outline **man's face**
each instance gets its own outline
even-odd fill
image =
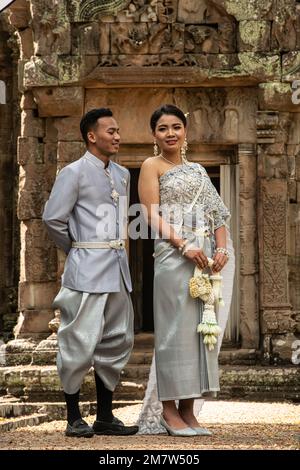
[[[97,124],[94,129],[88,132],[88,137],[90,144],[96,148],[99,154],[109,157],[117,153],[119,149],[120,137],[119,132],[119,128],[117,123],[113,117],[104,117],[98,119]]]

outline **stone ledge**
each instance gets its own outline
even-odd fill
[[[289,400],[300,401],[300,368],[295,366],[280,367],[248,366],[237,366],[228,365],[220,367],[220,380],[221,390],[218,398],[239,398],[249,400]],[[33,402],[44,401],[46,395],[48,401],[63,401],[63,394],[55,366],[18,366],[14,367],[0,367],[0,393],[4,394],[8,393],[18,397],[27,402]],[[142,371],[136,373],[137,378],[122,377],[114,395],[115,400],[143,400],[148,377],[146,366]],[[95,400],[95,387],[92,369],[85,379],[81,389],[82,400]]]

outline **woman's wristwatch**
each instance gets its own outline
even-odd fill
[[[229,252],[226,248],[220,247],[218,248],[216,248],[215,252],[218,253],[224,254],[228,259],[229,257]]]

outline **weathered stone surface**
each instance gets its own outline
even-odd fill
[[[44,163],[44,146],[40,142],[38,138],[30,137],[19,137],[18,142],[18,163],[23,166],[29,164],[40,164]]]
[[[43,309],[47,310],[52,303],[54,298],[58,291],[57,284],[56,282],[44,282],[40,283],[20,282],[19,287],[19,307],[20,311],[35,309]]]
[[[297,349],[299,349],[299,335],[297,336],[292,333],[289,333],[284,335],[274,335],[272,339],[272,346],[274,359],[278,363],[289,363],[293,362],[295,364],[300,364],[292,361],[299,360],[300,354],[293,356],[293,352]]]
[[[267,21],[262,21],[244,20],[239,23],[239,28],[238,45],[240,52],[247,51],[261,51],[268,52],[270,49],[270,36],[271,22]]]
[[[9,10],[9,20],[10,22],[15,28],[22,29],[26,28],[28,25],[30,20],[30,16],[29,3],[22,0],[16,0],[10,5]]]
[[[40,117],[63,116],[81,116],[83,111],[83,105],[84,93],[82,87],[77,87],[59,88],[56,87],[52,88],[45,88],[35,89],[33,93],[38,107]]]
[[[287,158],[285,153],[272,155],[264,153],[262,149],[259,149],[258,156],[258,176],[268,178],[266,179],[275,178],[285,178],[288,174],[288,165]]]
[[[34,53],[33,36],[32,29],[28,28],[26,28],[26,29],[18,31],[19,38],[20,44],[20,59],[29,59]]]
[[[85,153],[86,147],[85,143],[81,142],[67,142],[61,141],[63,142],[58,142],[58,146],[57,159],[58,162],[66,162],[70,163],[78,159]]]
[[[32,25],[34,33],[34,43],[35,55],[39,56],[46,55],[53,53],[58,54],[69,54],[71,49],[71,26],[68,20],[66,8],[66,2],[62,0],[58,2],[54,0],[31,0],[30,4],[31,8]]]
[[[18,216],[20,220],[27,220],[31,218],[41,218],[45,202],[48,198],[55,177],[56,169],[56,159],[47,143],[45,147],[35,138],[30,137],[26,138],[19,138],[19,147],[18,154],[20,167],[19,174],[19,191]]]
[[[46,282],[56,280],[57,263],[56,256],[56,249],[54,244],[49,237],[42,221],[37,219],[21,223],[21,237],[23,241],[23,246],[21,250],[20,265],[20,282]]]
[[[34,110],[28,109],[30,110],[26,110],[22,111],[21,116],[21,136],[24,137],[32,137],[43,138],[45,133],[44,129],[45,123],[42,119],[38,118],[35,114],[35,110]]]
[[[228,14],[233,16],[237,21],[250,20],[256,20],[262,18],[267,18],[272,12],[273,0],[265,0],[263,3],[259,0],[254,0],[250,1],[246,0],[222,0],[217,3],[221,4],[225,9]]]
[[[53,317],[53,310],[26,310],[21,312],[19,316],[18,323],[14,330],[16,336],[20,338],[24,337],[29,336],[33,333],[49,333],[49,322]]]
[[[265,83],[259,85],[259,109],[263,110],[263,109],[279,111],[299,112],[300,108],[300,105],[293,103],[292,99],[293,89],[290,83],[273,82]]]
[[[20,105],[21,109],[24,110],[30,110],[37,109],[37,106],[34,100],[34,98],[32,92],[27,92],[23,94],[22,95]]]
[[[58,137],[58,132],[55,126],[55,119],[53,118],[46,118],[45,121],[45,135],[44,140],[45,144],[52,143],[57,143]]]
[[[190,112],[189,125],[189,139],[191,143],[201,141],[211,143],[215,141],[231,143],[246,142],[256,142],[255,124],[256,112],[256,100],[255,91],[250,89],[229,88],[221,89],[205,89],[193,88],[192,90],[176,91],[177,102],[182,104],[183,108],[187,108]]]
[[[258,298],[257,291],[258,279],[251,275],[243,275],[240,280],[241,301],[240,310],[240,329],[242,345],[242,348],[253,348],[257,349],[259,345],[259,327],[258,304]]]
[[[296,51],[292,51],[282,55],[282,77],[283,81],[286,81],[291,82],[295,80],[299,80],[300,78],[300,52]]]
[[[275,306],[287,309],[289,304],[287,270],[287,182],[283,179],[273,179],[269,181],[262,179],[260,185],[259,210],[259,214],[261,222],[259,226],[259,235],[261,295],[261,302],[263,307],[273,308]]]
[[[100,53],[100,42],[102,47],[101,52],[102,54],[109,53],[109,47],[107,47],[107,43],[109,46],[109,28],[105,25],[99,27],[98,23],[94,22],[88,24],[80,25],[79,24],[77,28],[73,28],[72,47],[72,53],[75,54],[96,55]],[[101,32],[101,37],[99,41],[100,30]],[[105,41],[105,31],[107,35]]]
[[[19,74],[21,78],[21,86],[26,90],[32,88],[36,86],[57,86],[59,83],[59,72],[57,62],[57,56],[39,57],[35,56],[29,61],[27,61],[20,64],[23,68],[23,70],[19,66]]]
[[[81,117],[66,117],[64,118],[55,119],[54,126],[57,131],[57,140],[62,141],[71,141],[69,142],[77,141],[77,142],[82,140],[80,129],[80,123]]]
[[[153,141],[149,125],[150,117],[154,109],[158,108],[163,103],[172,102],[172,91],[167,89],[146,89],[139,88],[131,90],[130,95],[121,90],[109,90],[101,89],[95,90],[89,89],[86,91],[85,108],[85,112],[96,107],[107,107],[111,108],[118,123],[120,128],[121,140],[124,143],[152,143]],[[135,109],[135,113],[131,117],[128,121],[128,109]],[[147,103],[147,110],[145,110],[145,103]]]
[[[269,333],[286,333],[294,330],[295,326],[295,322],[292,318],[291,310],[283,311],[285,310],[264,310],[262,317],[262,334]]]

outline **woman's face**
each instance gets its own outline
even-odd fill
[[[171,115],[162,115],[158,121],[153,135],[156,140],[158,145],[162,152],[171,153],[178,153],[183,145],[186,135],[186,130],[183,123],[177,116]]]

